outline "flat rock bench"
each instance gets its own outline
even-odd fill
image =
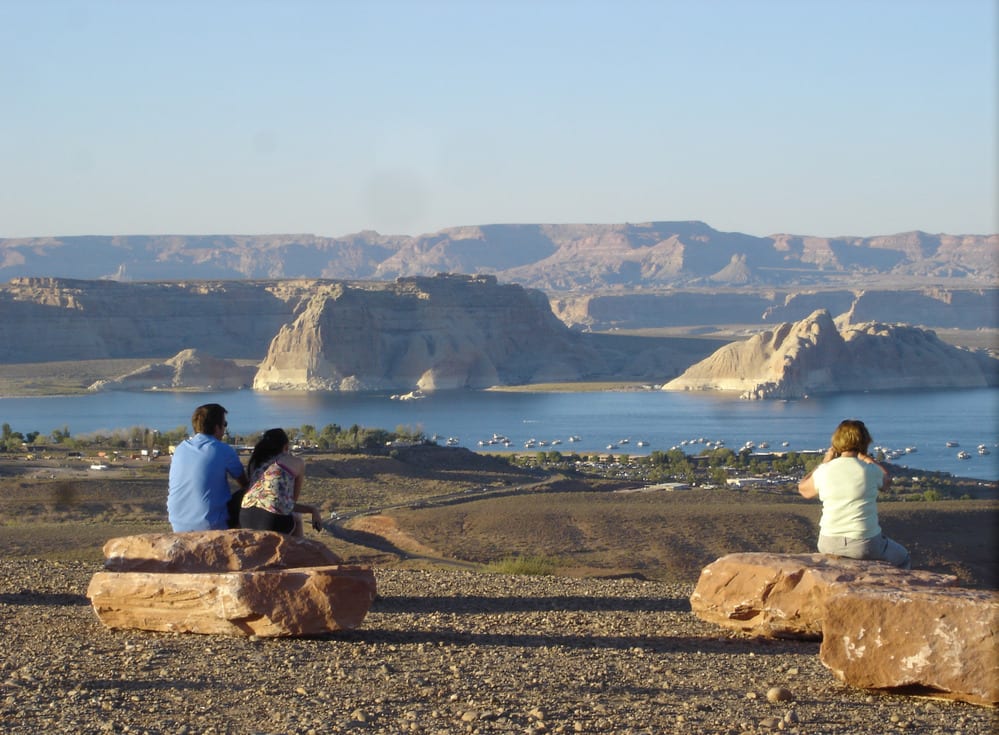
[[[319,635],[360,626],[377,593],[375,579],[371,568],[342,565],[339,558],[320,542],[276,533],[242,530],[137,535],[109,540],[104,547],[105,571],[94,574],[86,593],[100,622],[111,628],[132,628],[168,632],[184,632],[269,637]]]
[[[881,562],[860,561],[817,554],[738,553],[722,557],[703,569],[690,601],[692,610],[700,619],[753,636],[813,639],[821,639],[820,659],[842,682],[863,688],[912,689],[979,704],[994,705],[999,701],[999,591],[958,588],[955,576],[916,570],[902,570]]]

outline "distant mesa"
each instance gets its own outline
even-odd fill
[[[726,345],[664,385],[663,390],[676,391],[686,390],[735,392],[745,399],[800,398],[813,394],[917,388],[962,388],[999,386],[999,360],[983,351],[971,351],[947,345],[931,331],[904,325],[892,325],[874,322],[851,324],[847,314],[834,321],[827,310],[817,310],[806,319],[793,323],[785,323],[743,341]]]
[[[888,235],[829,237],[783,234],[763,236],[718,231],[701,221],[653,221],[641,223],[581,224],[497,224],[448,228],[417,236],[388,236],[369,231],[333,237],[306,234],[242,235],[161,235],[50,237],[0,239],[0,281],[20,277],[105,278],[117,281],[228,280],[311,278],[391,281],[398,277],[431,276],[438,272],[489,273],[502,281],[557,292],[633,289],[755,287],[850,287],[861,277],[867,287],[920,287],[928,283],[988,287],[999,281],[999,236],[992,234],[933,234],[916,231]]]

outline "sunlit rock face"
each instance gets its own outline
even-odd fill
[[[602,357],[554,317],[544,294],[514,285],[499,285],[492,276],[441,275],[434,277],[407,277],[390,284],[369,283],[343,284],[315,295],[304,307],[295,320],[279,330],[252,384],[255,390],[321,390],[326,391],[482,388],[500,384],[514,384],[583,378],[603,370]]]
[[[806,319],[793,323],[785,323],[740,342],[728,344],[663,386],[665,390],[707,390],[736,392],[748,399],[779,398],[799,398],[812,394],[854,391],[936,387],[961,388],[993,386],[999,384],[999,361],[984,352],[975,352],[950,346],[938,338],[934,332],[909,326],[872,323],[850,324],[848,313],[836,323],[826,310],[817,310]]]

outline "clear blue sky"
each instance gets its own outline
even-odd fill
[[[991,234],[997,230],[997,0],[606,0],[328,0],[0,0],[0,237],[94,234],[312,233],[334,237],[370,228],[386,234],[419,234],[451,226],[509,222],[611,222],[698,219],[725,231],[865,236],[909,231]]]

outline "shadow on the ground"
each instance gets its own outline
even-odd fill
[[[390,614],[401,613],[486,614],[492,613],[537,612],[691,612],[689,599],[652,597],[636,598],[624,597],[568,596],[536,597],[493,597],[477,595],[465,596],[442,597],[422,596],[391,596],[379,597],[371,608],[371,612]]]
[[[74,594],[58,593],[41,593],[26,590],[16,593],[0,593],[0,605],[50,606],[85,606],[90,605],[90,601],[86,596]]]

